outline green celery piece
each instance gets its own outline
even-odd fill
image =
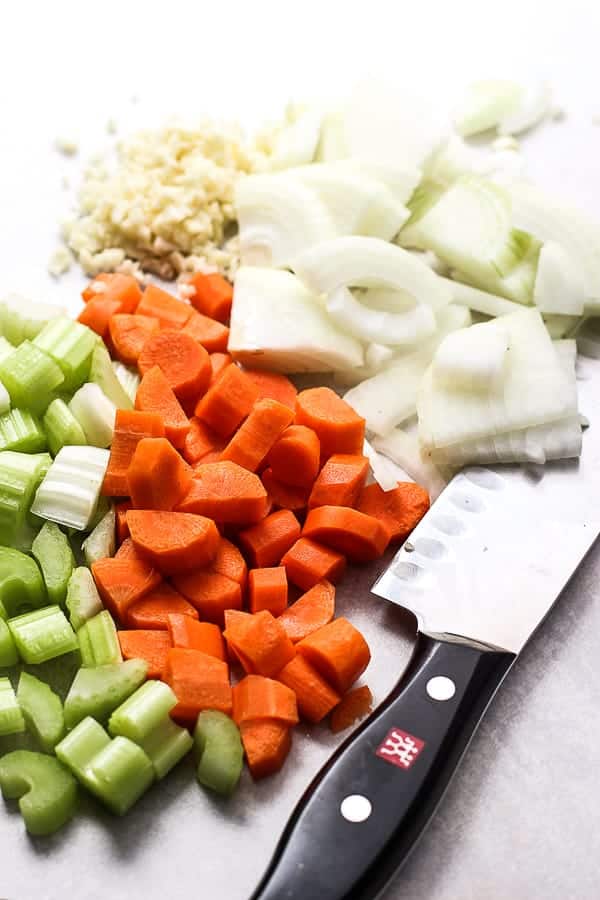
[[[112,365],[115,373],[124,390],[130,398],[131,403],[134,404],[137,392],[140,382],[140,377],[137,371],[124,364],[119,361],[113,361]]]
[[[64,379],[61,369],[54,360],[41,349],[28,341],[24,341],[12,354],[0,363],[0,380],[9,392],[13,406],[29,410],[35,413],[42,413],[54,397],[54,391],[62,386]]]
[[[127,738],[118,736],[94,757],[86,771],[86,786],[117,815],[124,815],[151,785],[154,780],[154,770],[151,762],[142,749]]]
[[[86,381],[89,374],[93,351],[98,341],[97,335],[86,326],[65,316],[52,318],[34,339],[33,344],[51,357],[60,368],[64,376],[64,383],[61,390],[72,392],[78,388]]]
[[[5,799],[19,799],[19,808],[24,820],[27,831],[33,835],[49,835],[60,829],[73,817],[77,807],[78,791],[76,779],[61,762],[52,756],[25,750],[16,750],[4,756],[0,761],[0,786]]]
[[[93,351],[89,377],[89,381],[98,385],[109,399],[120,409],[133,409],[134,404],[132,399],[121,383],[113,367],[109,352],[102,342],[98,341]]]
[[[28,730],[33,733],[45,752],[51,753],[56,745],[62,738],[65,732],[63,706],[60,697],[44,682],[26,672],[22,672],[20,678],[17,690],[17,699],[23,713]]]
[[[46,435],[41,426],[39,419],[27,410],[12,409],[0,416],[0,450],[11,450],[29,453],[37,453],[46,449]]]
[[[50,320],[56,317],[65,315],[66,309],[62,306],[33,302],[19,295],[10,294],[0,302],[0,322],[2,334],[15,346],[20,344],[25,340],[32,340]]]
[[[4,619],[0,618],[0,668],[8,668],[16,665],[19,659],[17,651],[9,628]]]
[[[37,490],[30,511],[35,515],[81,531],[86,530],[94,515],[109,459],[109,450],[86,446],[64,446],[58,453]]]
[[[205,710],[200,713],[194,732],[194,744],[198,759],[197,776],[199,783],[220,794],[227,795],[231,794],[237,785],[242,771],[244,753],[238,727],[228,716],[219,711]]]
[[[20,655],[26,663],[36,665],[42,663],[78,649],[77,637],[59,606],[48,606],[8,620],[8,624]]]
[[[179,726],[167,716],[162,723],[158,726],[143,740],[139,744],[151,761],[157,779],[162,779],[193,747],[193,740],[188,730]]]
[[[0,679],[0,736],[21,733],[25,731],[25,721],[10,680],[5,676]]]
[[[0,362],[4,360],[14,352],[15,346],[4,336],[0,334]]]
[[[124,662],[92,668],[81,668],[76,675],[65,700],[64,711],[67,728],[72,728],[87,716],[92,716],[100,721],[107,721],[111,713],[133,693],[145,681],[148,665],[144,660],[135,659]]]
[[[56,755],[61,762],[70,769],[77,779],[85,783],[85,771],[97,754],[110,744],[110,738],[103,727],[92,717],[88,716],[83,719],[60,741],[55,748]]]
[[[64,400],[57,398],[50,403],[43,417],[43,423],[49,448],[52,454],[56,455],[61,448],[66,445],[83,445],[87,443],[83,430],[71,412]]]
[[[38,609],[47,602],[46,590],[42,576],[34,559],[15,549],[7,547],[0,547],[0,616],[10,618],[27,611]]]
[[[90,619],[78,630],[77,635],[81,657],[82,666],[88,668],[114,664],[122,662],[122,655],[114,621],[108,610],[103,610]]]
[[[92,532],[112,507],[111,501],[105,495],[100,495],[98,499],[94,513],[90,520],[88,530]]]
[[[28,519],[32,499],[52,460],[48,453],[29,454],[3,450],[0,454],[0,544],[10,546],[19,543],[22,531]]]
[[[10,395],[4,386],[0,381],[0,414],[5,415],[10,409],[11,402]]]
[[[67,586],[66,606],[69,613],[70,624],[76,632],[90,619],[102,611],[103,605],[90,570],[86,567],[79,567],[73,570]]]
[[[74,556],[68,539],[57,524],[50,522],[45,522],[32,544],[32,552],[40,567],[45,582],[50,604],[64,605],[66,598],[68,583],[75,564]]]
[[[93,563],[103,558],[114,556],[116,545],[116,537],[115,533],[116,519],[114,508],[111,507],[84,541],[82,547],[87,565],[91,567]]]

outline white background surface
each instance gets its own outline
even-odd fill
[[[57,222],[68,206],[60,177],[75,177],[82,160],[65,160],[51,149],[56,134],[75,135],[85,156],[106,144],[105,122],[115,117],[122,133],[140,121],[157,124],[170,112],[230,114],[252,122],[277,112],[287,99],[336,94],[363,73],[377,70],[420,91],[429,103],[474,77],[515,72],[548,75],[568,115],[564,123],[546,125],[527,144],[526,153],[540,181],[577,200],[600,218],[600,128],[592,126],[592,116],[600,114],[599,13],[595,2],[375,2],[163,2],[21,2],[4,5],[0,35],[0,291],[17,291],[78,306],[79,272],[55,283],[46,273],[46,261],[56,244]],[[600,719],[598,707],[600,613],[597,588],[600,554],[595,552],[511,676],[481,730],[431,829],[388,895],[391,900],[593,900],[597,897],[600,851],[597,774]],[[254,788],[248,781],[230,808],[186,788],[191,774],[183,770],[147,797],[124,822],[87,815],[53,841],[33,843],[24,836],[18,817],[0,812],[0,896],[15,900],[55,900],[70,893],[86,900],[154,900],[202,895],[220,900],[243,900],[249,895],[293,804],[333,743],[321,730],[309,739],[297,738],[292,758],[282,775]],[[410,646],[410,622],[371,599],[356,600],[355,592],[340,602],[368,632],[376,659],[369,681],[380,699],[405,664]]]

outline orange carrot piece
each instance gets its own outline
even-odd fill
[[[267,468],[261,474],[261,480],[275,508],[289,510],[295,513],[300,513],[306,509],[310,492],[310,488],[306,488],[289,485],[277,480],[274,476],[271,468]]]
[[[202,619],[223,626],[225,619],[225,612],[230,609],[241,610],[242,606],[242,592],[240,584],[225,576],[215,572],[200,570],[190,573],[177,575],[173,579],[174,586],[183,596],[187,598],[198,611]]]
[[[137,444],[127,471],[128,492],[134,508],[146,510],[172,510],[184,496],[192,481],[192,475],[189,467],[166,438],[142,438]]]
[[[270,451],[267,460],[275,479],[286,484],[305,488],[313,484],[319,472],[320,462],[320,444],[318,436],[312,429],[302,425],[292,425],[284,431]]]
[[[127,479],[127,472],[137,445],[142,438],[163,437],[165,432],[161,416],[154,414],[118,409],[116,413],[113,439],[110,451],[109,461],[101,492],[107,496],[127,496],[129,491]]]
[[[338,693],[344,694],[364,671],[370,660],[370,650],[361,632],[346,619],[342,617],[334,620],[308,636],[296,645],[297,652],[307,660]]]
[[[251,616],[251,621],[245,625],[240,634],[233,637],[227,628],[224,636],[233,647],[244,667],[249,674],[259,674],[268,677],[273,677],[295,656],[295,650],[285,631],[278,621],[270,612],[264,610]]]
[[[125,539],[129,537],[129,530],[126,517],[127,511],[133,507],[129,501],[122,501],[121,503],[115,504],[116,530],[117,545],[121,545]]]
[[[229,609],[225,611],[224,618],[225,628],[223,634],[226,643],[229,656],[232,661],[242,664],[246,672],[251,673],[252,667],[249,659],[242,662],[243,654],[236,649],[241,643],[243,643],[252,624],[253,618],[251,614],[238,610]]]
[[[256,369],[244,368],[244,371],[257,387],[259,392],[259,399],[271,399],[277,401],[295,411],[295,404],[297,393],[297,389],[287,376],[283,374]]]
[[[162,583],[154,590],[149,593],[130,607],[125,614],[124,624],[129,628],[168,630],[168,615],[183,615],[198,620],[198,613],[195,608],[167,583]]]
[[[291,748],[291,729],[282,723],[266,720],[245,722],[240,728],[241,737],[250,773],[255,781],[276,773],[281,769]]]
[[[209,564],[215,556],[220,536],[215,524],[212,520],[202,516],[185,513],[147,509],[133,509],[126,514],[132,540],[139,552],[146,556],[165,576],[193,570]]]
[[[192,306],[153,284],[149,284],[145,289],[137,309],[137,314],[156,318],[160,323],[161,329],[181,329],[186,324],[193,312]]]
[[[181,401],[197,397],[205,391],[211,379],[211,369],[209,356],[205,349],[187,334],[171,329],[164,329],[152,335],[144,345],[138,359],[138,367],[142,376],[156,365],[160,368],[177,398]]]
[[[192,314],[183,328],[183,332],[189,335],[200,344],[211,354],[217,352],[226,353],[229,336],[229,328],[218,321],[193,310]]]
[[[142,316],[135,314],[124,314],[120,313],[112,316],[109,323],[109,333],[114,353],[122,362],[132,365],[136,365],[144,347],[152,335],[159,332],[160,326],[159,320],[153,317]]]
[[[268,516],[257,524],[240,532],[238,539],[240,547],[251,567],[256,568],[262,568],[278,566],[285,553],[289,550],[300,535],[300,524],[294,515],[288,510],[281,510]]]
[[[166,437],[177,449],[181,449],[184,445],[188,433],[190,429],[190,423],[165,376],[159,367],[155,366],[144,375],[138,388],[135,401],[135,408],[141,411],[160,415],[163,421]]]
[[[234,462],[253,472],[258,470],[274,443],[287,427],[293,419],[293,412],[286,406],[274,400],[264,399],[256,402],[248,417],[231,439],[221,454],[222,459]]]
[[[313,486],[308,503],[309,508],[324,506],[332,506],[355,507],[365,483],[369,470],[369,462],[367,458],[361,455],[339,454],[333,454],[327,461],[321,470]]]
[[[225,644],[219,627],[212,623],[198,621],[186,615],[172,614],[168,616],[168,628],[173,648],[177,647],[198,650],[226,662],[226,655]]]
[[[220,322],[225,322],[229,319],[233,298],[233,287],[224,277],[217,273],[211,274],[196,273],[190,277],[190,284],[195,288],[195,293],[190,297],[190,301],[197,311]]]
[[[180,511],[205,515],[220,523],[245,524],[259,522],[266,514],[268,507],[268,500],[266,492],[258,476],[232,462],[224,461],[213,463],[201,463],[194,471],[194,476],[186,494],[177,506]]]
[[[210,354],[210,360],[212,373],[211,380],[211,385],[218,379],[226,367],[232,364],[233,360],[229,353],[221,352],[214,352]]]
[[[321,387],[304,390],[298,394],[296,401],[296,424],[305,425],[313,429],[319,437],[321,449],[321,459],[326,461],[333,453],[361,454],[365,435],[365,421],[342,399],[331,388]]]
[[[284,567],[269,567],[265,568],[257,568],[250,570],[248,578],[248,604],[251,613],[256,613],[262,610],[267,610],[275,616],[280,616],[287,607],[288,595],[288,588],[286,571]]]
[[[320,542],[342,553],[354,562],[370,562],[382,556],[389,542],[389,532],[386,526],[378,519],[348,507],[332,506],[328,505],[309,510],[303,529],[303,536]]]
[[[232,711],[232,694],[227,663],[201,651],[183,648],[173,648],[168,651],[163,680],[172,688],[179,701],[171,712],[172,717],[183,724],[193,727],[199,713],[205,709],[219,710],[229,715]]]
[[[92,565],[92,573],[97,587],[104,604],[115,617],[123,623],[128,609],[134,604],[159,586],[161,579],[160,573],[145,559],[137,552],[128,538],[123,544],[116,556],[100,559]]]
[[[277,679],[295,692],[299,711],[302,718],[312,723],[319,723],[340,701],[340,697],[319,673],[303,656],[297,655],[277,674]]]
[[[333,733],[338,733],[348,728],[371,712],[372,708],[372,694],[368,686],[364,685],[353,689],[346,693],[336,708],[333,710],[330,721],[330,728]]]
[[[206,455],[211,452],[216,452],[219,456],[226,445],[226,440],[217,434],[198,418],[194,415],[189,421],[189,428],[181,451],[186,461],[192,465],[201,462]]]
[[[281,565],[285,566],[287,572],[288,580],[303,590],[308,591],[318,583],[325,580],[335,583],[340,579],[345,569],[346,563],[345,557],[340,553],[315,541],[301,536],[281,559]]]
[[[122,654],[124,659],[133,659],[137,658],[145,660],[148,665],[147,678],[162,678],[165,668],[168,654],[171,648],[171,641],[169,633],[164,630],[137,630],[121,630],[117,632]]]
[[[245,587],[248,574],[247,565],[242,555],[236,546],[226,539],[221,537],[218,544],[216,554],[210,565],[210,571],[226,577],[239,584],[242,589]]]
[[[102,294],[98,294],[97,296],[89,300],[84,308],[78,316],[78,321],[96,332],[100,337],[105,338],[109,329],[109,323],[112,317],[122,311],[122,305],[119,300],[111,299],[105,299]]]
[[[320,628],[332,621],[335,611],[335,588],[329,581],[321,581],[305,593],[279,616],[279,621],[293,643],[297,643]]]
[[[417,484],[408,482],[400,482],[396,488],[390,491],[384,492],[378,484],[374,483],[365,487],[361,494],[357,507],[359,511],[379,519],[388,529],[391,541],[404,541],[429,509],[430,503],[429,496],[426,490]]]
[[[257,675],[249,674],[233,687],[233,718],[238,726],[245,722],[260,720],[268,720],[277,721],[288,726],[298,725],[299,720],[295,692],[279,681]]]
[[[142,292],[139,284],[133,276],[117,273],[103,273],[96,276],[88,285],[82,293],[83,300],[87,303],[97,298],[101,298],[105,300],[114,300],[119,302],[124,313],[131,314],[135,312],[142,296]]]
[[[250,413],[258,397],[258,389],[248,376],[236,365],[229,365],[224,370],[221,375],[210,387],[197,404],[195,414],[223,437],[229,438],[241,423]]]

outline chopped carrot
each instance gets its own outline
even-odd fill
[[[266,514],[268,507],[267,494],[258,476],[231,462],[221,462],[201,464],[194,470],[194,476],[186,494],[177,506],[180,511],[191,512],[207,516],[221,523],[244,524],[259,522]]]
[[[226,641],[229,656],[232,661],[242,664],[246,672],[252,673],[252,666],[250,661],[246,659],[242,662],[244,653],[236,649],[241,644],[245,641],[249,630],[252,625],[253,618],[251,614],[237,610],[225,609],[224,620],[225,628],[223,635]]]
[[[167,583],[162,583],[154,590],[147,594],[128,609],[125,615],[124,623],[129,628],[154,629],[164,630],[168,629],[168,618],[171,614],[187,616],[194,619],[198,619],[198,613],[195,608]]]
[[[277,721],[289,726],[298,724],[298,712],[295,692],[279,681],[257,675],[249,674],[233,687],[233,720],[239,725],[247,721],[266,720]]]
[[[107,496],[127,496],[129,491],[127,479],[127,472],[137,445],[142,438],[163,437],[165,432],[162,418],[154,414],[118,409],[116,413],[113,439],[110,451],[109,461],[101,492]]]
[[[295,692],[300,716],[311,723],[319,723],[340,701],[340,697],[319,673],[303,656],[297,655],[277,674],[277,679]]]
[[[345,569],[346,561],[343,555],[317,542],[301,536],[281,559],[281,565],[285,566],[287,572],[288,580],[306,592],[318,583],[325,580],[335,583],[340,579]]]
[[[241,423],[250,413],[258,397],[258,389],[248,376],[236,365],[229,365],[224,370],[221,375],[211,386],[199,401],[195,411],[196,415],[223,437],[229,438]]]
[[[342,399],[331,388],[321,387],[304,390],[298,394],[296,401],[296,424],[305,425],[313,429],[319,437],[321,449],[321,460],[325,460],[335,453],[358,454],[362,452],[365,433],[365,421]]]
[[[186,615],[172,614],[168,618],[168,628],[173,647],[178,647],[202,651],[202,652],[226,662],[225,644],[220,629],[216,624],[205,622],[200,622]]]
[[[178,701],[171,714],[174,719],[188,726],[193,726],[199,713],[205,709],[219,710],[229,715],[232,711],[232,694],[227,663],[201,651],[183,648],[171,648],[168,653],[163,679],[173,689]]]
[[[370,650],[362,634],[346,619],[342,617],[334,620],[308,636],[296,645],[297,650],[322,676],[339,694],[344,694],[364,671],[370,660]]]
[[[111,299],[105,299],[102,294],[98,294],[97,296],[89,300],[81,312],[78,317],[78,321],[91,329],[104,339],[108,332],[111,318],[122,311],[122,304],[119,300]]]
[[[283,374],[255,369],[244,368],[244,371],[257,386],[259,393],[259,399],[273,399],[294,410],[297,393],[297,389],[287,376]]]
[[[116,556],[101,559],[92,564],[92,573],[97,587],[104,604],[115,617],[123,623],[127,611],[132,605],[157,588],[161,581],[160,573],[134,549],[132,542],[128,539],[124,542]]]
[[[158,414],[162,418],[167,439],[179,450],[183,447],[190,428],[190,423],[161,369],[157,365],[145,373],[137,390],[135,408],[141,411]]]
[[[310,492],[310,488],[305,488],[289,485],[277,480],[273,475],[273,469],[267,468],[261,474],[261,480],[274,506],[278,509],[286,509],[296,513],[300,513],[306,509]]]
[[[231,439],[223,451],[221,456],[222,460],[229,460],[236,463],[253,472],[258,470],[275,442],[293,419],[293,412],[286,406],[274,400],[264,399],[256,402],[248,417]]]
[[[184,496],[192,481],[192,475],[189,467],[166,438],[142,438],[137,444],[127,471],[128,492],[134,508],[146,510],[172,510]]]
[[[250,566],[261,568],[278,566],[285,553],[289,550],[300,535],[300,525],[293,513],[288,510],[281,510],[268,516],[257,524],[240,532],[238,536],[240,548],[245,555]]]
[[[190,298],[190,302],[199,312],[220,322],[226,322],[230,315],[233,297],[233,287],[227,280],[217,273],[212,274],[196,273],[190,277],[190,283],[196,291]]]
[[[133,507],[129,501],[123,501],[114,505],[116,522],[116,536],[117,544],[121,545],[125,539],[129,537],[129,530],[126,517],[127,511]]]
[[[187,462],[193,465],[201,461],[209,452],[216,451],[220,455],[227,442],[198,418],[194,416],[189,421],[189,429],[186,435],[182,449],[182,453]]]
[[[218,379],[226,367],[232,364],[233,360],[229,353],[221,352],[214,352],[210,354],[210,360],[212,373],[211,380],[211,385]]]
[[[330,725],[332,732],[337,733],[347,729],[359,720],[365,717],[372,709],[372,694],[368,686],[364,685],[353,689],[346,693],[338,705],[333,711],[331,716]]]
[[[145,289],[137,309],[137,313],[158,319],[161,329],[182,329],[194,311],[189,304],[167,292],[155,285],[149,284]]]
[[[202,619],[222,626],[224,624],[225,610],[242,610],[242,592],[240,584],[225,576],[215,572],[200,570],[190,573],[177,575],[172,579],[177,590],[192,603],[199,613]]]
[[[285,631],[278,621],[270,612],[264,610],[251,616],[251,621],[246,624],[241,632],[232,637],[230,630],[226,628],[225,635],[226,639],[232,646],[247,672],[272,677],[276,675],[295,655],[295,650]]]
[[[120,314],[112,315],[109,324],[109,333],[112,346],[117,357],[125,364],[136,365],[143,348],[152,335],[159,332],[160,326],[159,320],[153,317],[142,316],[135,314]]]
[[[267,720],[245,722],[240,728],[241,736],[249,769],[253,779],[258,780],[276,773],[283,765],[291,747],[291,729],[281,723]]]
[[[100,297],[105,300],[115,300],[121,303],[123,312],[129,314],[134,313],[142,297],[142,292],[139,284],[133,276],[117,273],[101,273],[93,279],[82,293],[83,300],[87,303],[92,300]]]
[[[320,628],[332,621],[335,611],[335,587],[327,581],[321,581],[305,593],[279,616],[279,621],[293,643],[297,643]]]
[[[210,565],[210,571],[224,576],[238,583],[243,590],[247,580],[248,572],[246,563],[242,555],[236,546],[226,539],[221,537],[218,544],[216,554]]]
[[[369,471],[369,460],[362,455],[334,454],[326,461],[313,486],[308,503],[309,508],[324,506],[333,506],[354,507],[357,503]]]
[[[389,532],[384,524],[376,518],[348,507],[330,506],[318,507],[309,511],[303,529],[303,536],[320,542],[347,556],[352,562],[369,562],[382,556],[389,542]]]
[[[395,489],[384,492],[378,484],[374,483],[365,487],[361,494],[357,508],[362,512],[378,519],[387,527],[391,536],[390,541],[404,541],[423,517],[429,508],[430,504],[429,496],[426,490],[417,484],[409,482],[401,482]]]
[[[122,654],[124,659],[133,659],[137,658],[145,660],[148,664],[147,678],[162,678],[164,673],[168,654],[171,648],[171,639],[169,633],[164,630],[121,630],[117,632]]]
[[[248,579],[248,603],[251,614],[266,609],[275,616],[280,616],[287,607],[288,593],[287,575],[284,567],[268,567],[266,568],[255,568],[250,571]]]
[[[312,429],[302,425],[292,425],[284,431],[272,448],[268,456],[268,463],[272,470],[274,478],[286,484],[301,487],[308,487],[313,484],[319,472],[320,462],[320,444],[318,436]]]
[[[209,564],[215,556],[220,536],[215,524],[212,520],[202,516],[186,513],[149,509],[133,509],[126,514],[132,540],[137,549],[151,561],[163,574],[170,575],[192,570]]]
[[[200,343],[210,354],[217,352],[226,353],[229,336],[229,328],[218,321],[214,319],[195,311],[194,311],[183,328],[183,332],[190,335],[193,339]]]
[[[205,349],[189,335],[170,329],[165,329],[153,335],[145,344],[138,358],[138,367],[142,375],[155,366],[159,366],[176,396],[179,400],[196,398],[205,391],[211,379],[211,369],[209,356]]]

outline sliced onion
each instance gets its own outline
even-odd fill
[[[432,366],[433,378],[436,384],[455,390],[468,390],[489,391],[498,383],[504,371],[509,343],[507,332],[500,322],[477,324],[471,327],[454,332],[446,336],[437,349]]]
[[[498,124],[498,131],[500,135],[510,135],[519,134],[534,127],[551,114],[553,103],[552,89],[546,81],[537,81],[528,85],[523,89],[517,106],[500,117]]]
[[[568,252],[559,244],[549,241],[543,245],[540,252],[534,289],[534,301],[541,313],[579,316],[583,314],[585,294],[584,282],[581,272]]]
[[[319,142],[323,115],[321,111],[313,107],[309,107],[301,112],[277,137],[273,153],[270,158],[270,165],[273,170],[282,170],[312,162],[315,156]]]
[[[445,278],[453,292],[453,304],[465,307],[488,316],[494,317],[509,314],[520,310],[520,305],[504,298],[473,287],[458,281],[451,281]]]
[[[321,125],[319,142],[316,153],[316,159],[320,162],[331,162],[348,158],[349,154],[344,127],[343,115],[341,110],[331,110],[324,117]]]
[[[396,487],[400,478],[400,474],[396,465],[391,461],[377,452],[371,444],[365,439],[363,446],[363,455],[367,457],[369,461],[374,479],[385,492],[392,490]]]
[[[377,371],[378,371],[393,359],[395,352],[391,347],[376,343],[370,343],[367,347],[365,353],[365,365]]]
[[[339,288],[327,296],[325,306],[331,318],[339,328],[358,339],[388,345],[413,345],[433,334],[436,329],[436,321],[432,308],[422,303],[414,306],[411,310],[401,313],[393,313],[369,309],[361,304],[348,288]]]
[[[460,134],[466,137],[483,132],[495,127],[501,120],[517,110],[522,96],[522,90],[517,82],[497,79],[474,82],[468,88],[454,113],[454,124]]]
[[[416,432],[410,433],[400,428],[396,428],[384,437],[378,437],[373,440],[373,447],[382,454],[396,463],[415,481],[427,490],[433,503],[446,486],[453,474],[451,470],[436,466],[422,450]]]

